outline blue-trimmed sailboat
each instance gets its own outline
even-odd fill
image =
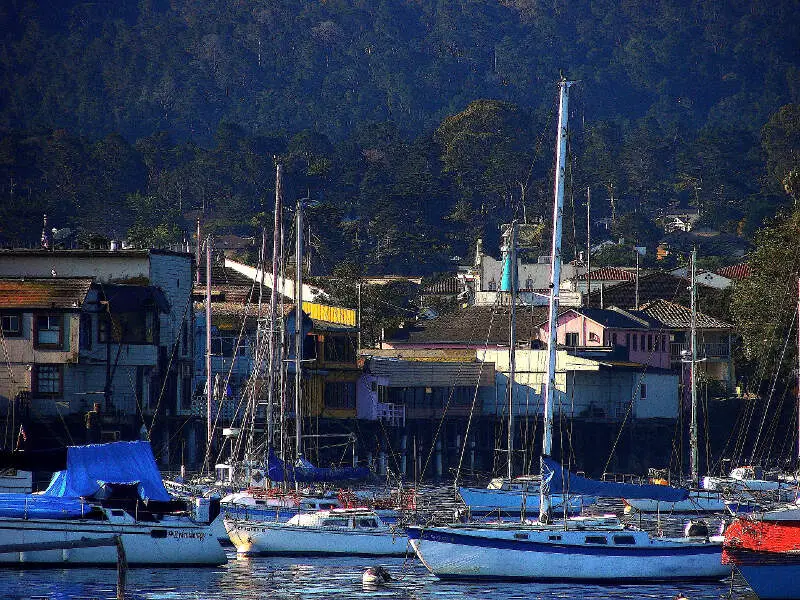
[[[646,532],[623,525],[615,518],[578,518],[552,522],[550,493],[586,494],[608,497],[651,497],[668,501],[678,501],[687,497],[688,491],[664,486],[640,486],[592,481],[569,473],[551,459],[557,334],[556,321],[559,295],[561,239],[566,147],[568,89],[572,83],[562,78],[560,85],[551,277],[550,288],[548,375],[544,406],[544,427],[539,523],[437,526],[431,527],[412,526],[406,529],[411,543],[422,563],[437,577],[445,579],[516,579],[546,581],[641,582],[723,578],[730,572],[721,563],[721,539],[704,536],[676,538],[655,537]]]

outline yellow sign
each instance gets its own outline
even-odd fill
[[[356,325],[356,310],[310,302],[303,302],[303,311],[313,319],[338,324],[352,326]]]

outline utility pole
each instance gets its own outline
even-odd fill
[[[587,186],[586,194],[587,226],[586,268],[587,284],[587,307],[589,302],[589,296],[591,292],[591,276],[590,265],[591,243],[591,228],[590,205],[591,198],[590,187]]]

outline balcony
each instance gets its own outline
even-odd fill
[[[697,355],[699,359],[705,358],[719,360],[730,360],[729,344],[726,342],[715,342],[713,343],[699,343],[697,349]],[[670,345],[670,358],[672,362],[679,362],[683,356],[683,352],[690,352],[690,343],[678,343],[672,342]]]

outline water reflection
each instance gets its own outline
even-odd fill
[[[432,577],[414,557],[377,559],[357,558],[238,557],[231,551],[229,564],[216,569],[131,569],[128,574],[127,597],[134,600],[297,600],[327,598],[369,598],[411,600],[497,600],[530,598],[555,599],[585,598],[593,600],[670,599],[681,592],[691,600],[719,600],[730,597],[736,600],[751,600],[755,598],[739,578],[734,578],[733,595],[729,596],[730,582],[711,584],[681,584],[638,586],[614,586],[518,583],[465,583],[441,582]],[[103,600],[116,598],[116,569],[29,570],[0,570],[0,595],[11,600],[38,598],[44,600]],[[363,586],[361,577],[365,569],[376,564],[382,564],[396,580],[381,586]]]

